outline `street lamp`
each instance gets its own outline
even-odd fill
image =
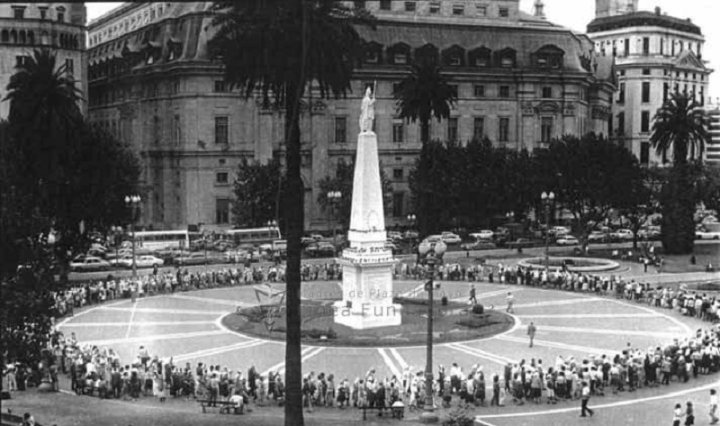
[[[425,377],[426,382],[424,410],[420,419],[422,423],[435,423],[439,420],[438,416],[434,413],[433,390],[433,364],[432,360],[433,342],[433,315],[434,277],[436,265],[442,264],[442,257],[446,250],[446,245],[442,241],[432,242],[425,240],[418,246],[419,262],[429,267],[429,275],[430,279],[425,286],[425,290],[428,291],[428,307],[426,360]]]
[[[136,259],[135,248],[136,244],[135,233],[135,223],[138,217],[139,210],[141,201],[141,197],[138,195],[127,195],[124,200],[126,205],[130,210],[131,214],[131,223],[130,221],[132,240],[132,277],[136,279],[137,273]]]
[[[124,228],[121,226],[111,226],[110,229],[112,235],[116,253],[115,258],[115,262],[117,265],[119,254],[120,238],[124,233]]]
[[[542,203],[545,209],[545,220],[546,224],[545,239],[545,261],[546,271],[550,270],[549,269],[549,244],[550,208],[555,198],[555,194],[552,192],[547,193],[542,191],[541,197]]]
[[[342,191],[327,191],[327,198],[330,204],[331,212],[331,219],[333,222],[332,226],[333,230],[333,245],[336,241],[336,229],[334,225],[336,203],[338,203],[342,197]]]

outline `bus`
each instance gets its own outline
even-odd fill
[[[234,229],[225,231],[225,237],[231,240],[235,245],[239,246],[245,244],[255,245],[268,244],[272,244],[273,242],[282,238],[279,229],[276,227],[266,227],[262,228],[256,228]]]
[[[140,231],[135,233],[136,246],[152,251],[174,248],[189,249],[191,241],[201,238],[201,234],[197,232],[191,232],[187,230],[169,230],[165,231]]]

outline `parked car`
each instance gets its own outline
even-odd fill
[[[528,248],[538,246],[541,244],[537,241],[526,238],[518,238],[517,240],[510,242],[506,243],[506,247],[511,249],[524,248]]]
[[[335,256],[335,247],[331,243],[325,242],[318,242],[310,245],[305,249],[306,254],[311,257],[328,257]]]
[[[316,241],[314,238],[305,236],[307,237],[301,237],[301,245],[304,247],[306,247],[313,243],[317,242]]]
[[[556,244],[561,245],[579,245],[579,240],[575,237],[569,234],[564,234],[566,235],[561,236],[556,240]]]
[[[102,271],[110,269],[111,267],[110,263],[104,260],[94,256],[86,256],[82,255],[81,254],[82,258],[77,257],[70,263],[70,267],[71,271],[81,272]]]
[[[175,264],[184,266],[191,265],[201,265],[207,263],[208,264],[212,263],[209,255],[206,261],[206,254],[203,252],[192,252],[185,256],[177,257],[175,260]]]
[[[639,239],[648,240],[658,240],[661,236],[661,232],[660,227],[656,226],[651,226],[640,229],[637,234]]]
[[[476,240],[492,240],[495,234],[492,230],[486,230],[480,230],[479,232],[475,233],[471,233],[468,235]]]
[[[478,240],[461,244],[461,248],[464,250],[482,250],[495,249],[496,245],[492,241],[485,239],[478,239]]]
[[[618,230],[611,232],[610,236],[612,240],[617,241],[632,241],[634,236],[633,232],[629,229],[618,229]]]
[[[443,232],[441,236],[441,238],[444,243],[448,245],[455,244],[460,244],[462,241],[459,235],[456,234],[451,232]]]
[[[571,232],[569,228],[564,226],[555,226],[549,230],[549,234],[553,236],[558,237],[568,234]]]
[[[588,242],[591,243],[603,243],[609,241],[609,236],[607,233],[599,231],[594,231],[589,234],[588,238]]]
[[[700,239],[700,240],[704,239],[713,240],[720,240],[720,232],[719,232],[718,232],[696,231],[695,235],[695,239]]]
[[[432,243],[436,243],[443,240],[441,235],[430,235],[423,240],[423,242]]]
[[[419,238],[419,234],[417,231],[411,230],[407,230],[403,235],[405,239],[410,240],[416,239]]]
[[[393,241],[394,242],[401,241],[403,240],[403,236],[402,233],[395,231],[388,231],[387,233],[387,237],[388,239]]]
[[[399,248],[396,244],[389,240],[385,243],[385,248],[391,250],[391,251],[393,255],[399,253],[400,249]]]

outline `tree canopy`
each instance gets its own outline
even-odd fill
[[[266,226],[267,221],[280,219],[281,215],[280,207],[283,196],[283,174],[278,160],[272,160],[266,164],[262,164],[256,161],[250,162],[244,159],[238,167],[234,187],[234,198],[232,206],[232,211],[234,224],[239,227],[259,227]]]

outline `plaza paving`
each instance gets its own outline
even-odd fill
[[[591,294],[556,291],[510,285],[475,283],[478,300],[487,307],[504,310],[507,290],[515,295],[515,326],[507,332],[486,339],[436,345],[434,353],[435,364],[451,365],[455,361],[466,371],[475,363],[482,364],[488,380],[494,372],[501,373],[504,363],[541,358],[545,365],[551,365],[558,355],[582,359],[591,354],[612,354],[628,346],[646,348],[694,333],[695,329],[708,325],[667,310],[660,310],[644,305]],[[221,324],[220,319],[240,306],[258,303],[252,286],[204,290],[139,299],[136,304],[124,300],[90,308],[60,322],[59,327],[65,333],[75,332],[80,341],[115,348],[123,361],[134,358],[140,345],[146,346],[151,353],[166,358],[172,357],[175,364],[203,362],[246,371],[252,364],[261,372],[284,370],[284,343],[253,338],[227,330]],[[363,377],[369,369],[376,368],[379,377],[398,375],[408,366],[416,370],[422,369],[425,361],[425,346],[360,348],[303,345],[303,371],[334,373],[337,379]],[[591,405],[610,405],[600,410],[601,415],[587,421],[599,424],[645,424],[660,413],[669,412],[676,399],[666,393],[679,392],[678,401],[692,398],[699,402],[707,402],[707,391],[692,391],[717,381],[714,375],[684,384],[614,397],[595,398]],[[522,407],[482,408],[474,410],[489,424],[499,425],[534,424],[577,424],[578,409],[574,403],[562,403],[556,406],[526,404]],[[310,299],[340,299],[340,286],[334,282],[303,282],[303,297]],[[462,282],[443,282],[436,296],[446,295],[451,299],[466,300],[470,284]],[[525,327],[531,320],[537,325],[536,346],[529,349]],[[418,289],[418,281],[400,281],[395,283],[395,292],[404,293]],[[700,404],[698,408],[699,418],[706,413]],[[324,416],[322,411],[310,416]]]

